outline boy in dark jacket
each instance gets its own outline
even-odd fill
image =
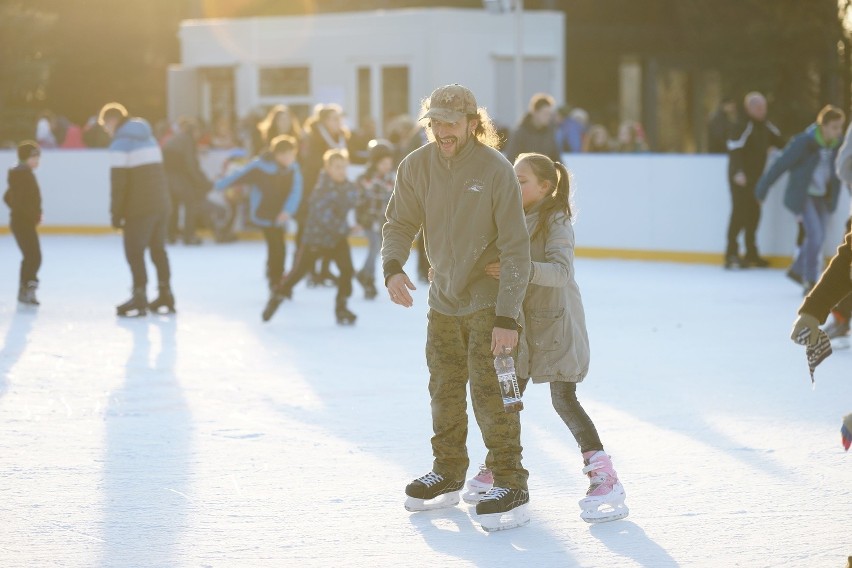
[[[338,289],[335,307],[335,315],[339,324],[353,324],[357,316],[347,309],[347,301],[352,291],[353,267],[348,239],[349,229],[346,214],[356,206],[359,192],[356,185],[347,179],[348,156],[345,150],[333,149],[324,153],[324,168],[310,198],[304,232],[293,270],[278,285],[262,314],[263,321],[269,321],[284,298],[291,297],[293,288],[310,270],[319,258],[328,258],[336,263],[340,273],[337,282]]]
[[[36,142],[24,141],[17,148],[19,163],[8,171],[8,189],[4,196],[4,200],[10,209],[10,228],[23,256],[20,271],[20,282],[18,301],[26,305],[37,306],[36,290],[38,285],[37,273],[40,267],[42,259],[40,244],[36,227],[40,223],[42,215],[40,190],[33,172],[39,165],[40,157],[40,148]]]
[[[249,212],[252,223],[261,229],[267,244],[267,277],[270,291],[274,289],[283,275],[286,252],[285,232],[287,223],[295,214],[299,206],[302,194],[302,178],[299,166],[296,162],[297,148],[297,140],[289,135],[281,135],[271,140],[269,150],[240,169],[217,181],[214,186],[216,190],[223,191],[236,184],[245,184],[251,187],[249,198],[250,208]]]
[[[125,107],[118,103],[109,103],[103,107],[99,115],[99,122],[112,138],[109,148],[111,164],[111,196],[110,211],[113,228],[122,230],[125,255],[132,275],[132,298],[117,307],[117,316],[144,316],[148,309],[158,312],[164,309],[169,313],[175,313],[175,303],[170,284],[170,265],[165,246],[170,207],[170,201],[161,150],[153,136],[151,126],[143,119],[130,117]],[[144,255],[147,249],[157,272],[159,296],[149,304],[146,289],[148,281]]]

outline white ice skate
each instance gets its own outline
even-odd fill
[[[581,509],[581,518],[588,523],[602,523],[622,519],[628,516],[629,510],[625,503],[626,494],[623,487],[620,483],[609,456],[602,451],[584,453],[584,460],[586,464],[582,471],[590,478],[590,486],[585,497],[578,502]]]
[[[832,318],[823,328],[831,341],[831,346],[833,350],[844,350],[850,348],[850,322],[834,312]]]
[[[485,465],[481,465],[479,469],[479,473],[475,476],[467,481],[467,491],[462,495],[462,499],[469,504],[477,504],[493,486],[493,473]]]
[[[465,482],[448,480],[432,471],[425,475],[412,481],[406,488],[407,499],[404,506],[407,511],[417,512],[452,507],[460,502],[459,493]]]
[[[492,532],[510,529],[526,525],[530,520],[527,508],[529,493],[525,490],[496,487],[492,487],[480,500],[476,508],[477,519],[486,532]]]

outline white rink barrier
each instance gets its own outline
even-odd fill
[[[716,263],[721,261],[730,209],[730,198],[726,175],[727,157],[715,155],[639,154],[568,154],[564,160],[572,174],[571,189],[573,198],[578,255]],[[43,233],[83,234],[109,231],[109,158],[105,150],[45,150],[36,175],[42,190],[44,215]],[[774,259],[778,265],[787,260],[795,244],[796,226],[793,216],[782,206],[783,189],[786,179],[782,178],[771,191],[764,206],[758,237],[761,253]],[[843,227],[849,211],[849,194],[844,190],[830,228],[824,253],[831,255],[843,236]],[[0,165],[7,169],[16,163],[15,151],[3,150],[0,154]],[[211,151],[201,161],[213,172],[222,158]],[[7,233],[8,210],[3,204],[0,208],[0,228]],[[358,174],[354,166],[350,173]]]

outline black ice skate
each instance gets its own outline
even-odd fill
[[[35,281],[30,281],[20,285],[18,296],[18,302],[26,306],[39,306],[40,304],[36,297],[36,291],[38,283]]]
[[[144,288],[133,289],[133,294],[130,300],[116,307],[118,317],[140,317],[146,315],[148,306],[146,292]]]
[[[353,325],[358,317],[353,312],[349,311],[345,303],[337,305],[335,309],[335,315],[338,325]]]
[[[525,490],[493,486],[482,498],[476,506],[476,513],[483,529],[488,532],[511,529],[525,525],[530,522],[527,510],[527,504],[529,500],[529,493]]]
[[[148,308],[151,312],[161,314],[172,314],[176,313],[175,300],[169,286],[160,286],[158,297],[149,304]]]
[[[362,273],[356,274],[356,278],[363,288],[364,289],[365,299],[371,300],[376,298],[378,294],[377,289],[375,285],[374,279]]]
[[[730,253],[725,255],[724,262],[724,269],[743,268],[743,259],[736,253]]]
[[[275,288],[272,293],[262,313],[262,321],[267,322],[271,320],[271,319],[277,311],[283,301],[291,297],[291,293],[289,290],[281,288]]]
[[[405,503],[405,509],[414,512],[453,507],[459,503],[459,492],[464,485],[464,481],[455,481],[446,479],[442,476],[433,472],[429,473],[414,480],[406,486],[405,492],[408,497]]]

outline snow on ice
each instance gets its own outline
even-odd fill
[[[5,567],[256,566],[534,566],[538,567],[843,566],[852,549],[852,461],[840,446],[840,419],[852,410],[852,352],[838,350],[816,371],[816,389],[811,391],[804,351],[787,338],[801,294],[778,270],[723,271],[720,267],[579,259],[576,264],[592,341],[592,371],[578,390],[624,483],[631,514],[626,520],[591,526],[580,520],[577,502],[586,489],[579,450],[550,405],[548,388],[535,384],[527,390],[522,418],[525,466],[530,470],[530,525],[486,535],[465,504],[443,511],[411,514],[403,509],[405,483],[429,470],[431,426],[424,359],[425,286],[419,283],[412,310],[392,305],[384,296],[365,302],[357,283],[351,309],[359,315],[357,327],[341,329],[333,321],[333,290],[299,287],[268,325],[259,320],[266,297],[261,242],[171,248],[178,316],[117,321],[113,308],[130,293],[119,237],[45,237],[39,311],[19,310],[15,301],[18,252],[10,236],[0,238],[0,520],[0,565]],[[469,443],[472,476],[486,454],[472,416]]]

